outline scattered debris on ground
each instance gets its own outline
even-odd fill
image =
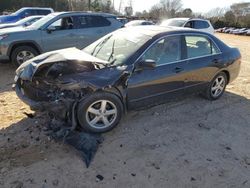
[[[68,126],[63,122],[58,120],[52,119],[49,124],[47,128],[47,134],[57,141],[61,141],[72,146],[78,151],[85,162],[88,168],[97,150],[99,145],[103,142],[103,139],[100,134],[93,134],[74,130],[69,126]]]

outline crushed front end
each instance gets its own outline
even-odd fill
[[[82,99],[89,93],[91,93],[94,89],[91,85],[81,80],[74,79],[74,75],[86,73],[96,70],[96,66],[85,56],[85,60],[76,57],[80,50],[74,49],[66,49],[51,53],[47,53],[31,60],[26,62],[17,69],[13,88],[16,92],[17,96],[33,110],[36,111],[46,111],[60,119],[72,120],[77,102]],[[76,54],[74,58],[71,58],[66,55],[70,53]]]

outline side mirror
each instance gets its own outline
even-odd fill
[[[156,63],[155,60],[149,59],[145,59],[147,60],[144,60],[138,63],[135,70],[138,71],[144,70],[147,69],[154,69],[156,67]]]
[[[56,31],[56,27],[54,26],[50,26],[46,29],[47,33],[51,34],[49,33],[52,33],[54,31]]]

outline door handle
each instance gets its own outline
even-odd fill
[[[175,73],[179,73],[183,71],[185,69],[178,67],[177,66],[174,70]]]

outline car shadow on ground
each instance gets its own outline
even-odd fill
[[[238,114],[227,114],[231,116],[224,119],[230,119],[234,116],[240,120],[242,116],[246,115],[250,115],[250,100],[242,96],[229,92],[225,92],[224,96],[220,99],[216,101],[208,101],[197,96],[191,96],[191,98],[187,98],[174,102],[170,102],[146,109],[138,111],[133,111],[129,112],[125,116],[120,124],[115,129],[110,132],[105,134],[110,140],[114,136],[119,135],[125,130],[133,129],[134,130],[138,129],[138,134],[140,134],[140,130],[145,124],[149,124],[152,122],[160,120],[162,123],[161,116],[162,115],[165,117],[177,112],[178,112],[178,116],[169,117],[171,120],[171,122],[165,124],[171,125],[172,120],[176,119],[178,121],[180,120],[182,115],[187,115],[191,118],[195,117],[197,119],[204,117],[208,122],[210,124],[206,116],[210,113],[214,113],[222,115],[224,113],[231,107],[237,105],[238,109],[234,107],[234,111]],[[45,115],[39,115],[34,117],[30,113],[31,117],[24,118],[18,122],[13,124],[9,126],[4,129],[0,130],[0,135],[2,135],[0,149],[11,144],[8,143],[14,143],[15,147],[20,149],[24,148],[22,142],[15,143],[15,139],[25,138],[25,142],[28,144],[34,141],[41,142],[41,139],[49,139],[43,132],[43,128],[49,121]],[[152,128],[156,127],[154,123],[149,126],[143,128]],[[145,122],[145,118],[151,119],[151,121]],[[21,136],[13,136],[17,134]],[[188,108],[191,106],[192,110]],[[138,123],[142,121],[145,123]],[[243,111],[245,113],[239,113]],[[224,121],[222,119],[218,121]],[[1,155],[0,156],[3,156],[3,152]],[[138,125],[136,128],[136,123]]]
[[[111,168],[122,168],[117,161],[125,161],[131,158],[140,161],[147,160],[147,157],[166,163],[170,163],[173,156],[177,156],[184,152],[188,153],[191,160],[199,155],[206,155],[205,147],[210,151],[214,150],[218,151],[218,145],[225,148],[239,150],[241,154],[245,152],[250,155],[250,146],[246,142],[250,135],[250,127],[248,126],[250,111],[250,100],[244,97],[227,91],[222,98],[216,101],[211,102],[195,96],[181,100],[177,102],[171,102],[136,112],[129,112],[117,128],[108,133],[104,134],[105,139],[101,151],[93,162],[93,165],[98,165],[106,171]],[[55,142],[46,136],[43,127],[48,121],[44,116],[39,115],[33,118],[24,118],[20,121],[0,130],[0,170],[3,169],[3,178],[12,173],[18,168],[25,168],[39,162],[45,162],[48,160],[55,160],[63,158],[70,163],[74,163],[71,158],[81,158],[78,154],[69,147]],[[171,155],[170,159],[162,159],[158,155],[162,153],[171,152],[168,148],[173,148],[177,148]],[[103,158],[108,161],[111,157],[114,162],[108,166],[100,164]],[[127,149],[120,151],[121,146],[125,144]],[[227,159],[226,157],[223,162],[216,165],[223,165]],[[214,160],[218,157],[217,154],[213,154]],[[184,173],[176,170],[172,173]],[[157,156],[155,152],[160,147]],[[209,149],[206,141],[209,140]],[[221,135],[222,141],[217,137]],[[85,168],[84,162],[81,168]],[[207,137],[205,142],[203,137]],[[231,157],[227,160],[232,160]],[[178,164],[178,161],[173,162]],[[194,165],[193,169],[197,167]]]

